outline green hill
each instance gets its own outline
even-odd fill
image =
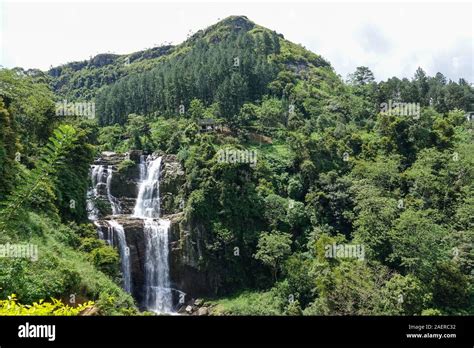
[[[52,296],[65,300],[74,292],[84,301],[95,301],[102,314],[138,314],[132,298],[121,289],[118,252],[97,239],[93,225],[87,219],[86,193],[90,183],[87,170],[101,151],[168,154],[182,170],[182,180],[170,206],[179,206],[182,238],[172,247],[190,258],[191,267],[206,275],[208,299],[204,302],[211,314],[403,315],[448,314],[460,315],[473,314],[474,158],[473,119],[467,116],[474,106],[474,90],[467,80],[449,81],[440,73],[430,77],[419,67],[411,79],[394,77],[377,83],[369,67],[359,67],[345,82],[324,58],[241,16],[232,16],[194,34],[178,46],[167,45],[125,55],[101,54],[88,61],[69,63],[44,72],[0,69],[0,243],[34,243],[45,256],[37,263],[0,257],[0,300],[15,292],[20,302],[29,303]],[[54,102],[62,100],[95,102],[96,118],[57,115]],[[131,187],[125,173],[138,173],[137,164],[128,158],[113,167],[124,189]]]

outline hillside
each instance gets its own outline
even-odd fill
[[[25,304],[51,297],[65,301],[74,293],[82,302],[93,301],[98,314],[136,315],[141,310],[163,313],[230,315],[468,315],[474,313],[473,253],[474,227],[474,119],[468,112],[474,110],[474,88],[465,80],[449,81],[440,73],[430,77],[419,67],[411,79],[394,77],[377,83],[369,67],[359,67],[345,82],[324,58],[241,16],[232,16],[198,32],[176,46],[167,45],[125,55],[101,54],[88,61],[69,63],[44,72],[0,69],[0,243],[35,243],[43,256],[32,267],[31,260],[0,258],[0,300],[14,293]],[[95,103],[95,118],[57,114],[56,101]]]
[[[69,63],[61,66],[52,68],[43,74],[37,71],[33,73],[46,76],[51,87],[56,94],[69,100],[85,100],[95,97],[97,90],[104,86],[109,85],[126,76],[145,71],[149,71],[161,63],[174,57],[186,55],[198,41],[214,44],[218,44],[232,34],[249,32],[253,38],[265,32],[273,36],[277,34],[252,22],[244,16],[233,16],[196,33],[184,42],[176,46],[166,45],[125,55],[109,54],[100,54],[87,61]],[[279,61],[299,68],[312,64],[316,66],[329,64],[320,57],[289,42],[279,35],[279,39],[285,48],[286,53],[279,56]]]

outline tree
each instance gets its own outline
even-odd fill
[[[428,291],[428,287],[412,274],[404,275],[396,274],[386,282],[381,290],[381,308],[382,313],[390,315],[420,315],[430,302],[432,296]]]
[[[274,52],[278,54],[279,52],[280,54],[280,48],[281,48],[279,35],[275,32],[272,33],[273,41]]]
[[[17,138],[13,130],[13,124],[14,120],[6,108],[1,97],[0,98],[0,202],[10,190],[13,185],[14,177],[15,157],[17,149]]]
[[[286,123],[286,119],[281,100],[274,98],[268,98],[263,101],[259,111],[259,119],[262,126],[271,127],[280,127]]]
[[[374,82],[374,77],[373,73],[368,67],[360,66],[361,67],[357,67],[355,72],[354,73],[349,75],[349,82],[354,85],[359,86],[370,84]]]
[[[257,247],[257,251],[254,256],[255,258],[271,268],[274,281],[277,281],[277,275],[282,263],[291,252],[291,238],[289,234],[275,231],[271,233],[263,232],[260,236]]]
[[[90,165],[94,159],[95,152],[93,147],[88,143],[89,129],[76,126],[77,135],[76,139],[69,152],[69,155],[60,163],[55,182],[55,188],[56,204],[63,222],[73,220],[77,222],[87,221],[87,204],[86,202],[87,190],[90,184],[90,179],[89,175]]]
[[[422,68],[420,67],[419,66],[415,73],[413,81],[414,85],[415,86],[418,93],[419,98],[416,100],[418,103],[419,101],[422,106],[426,106],[429,105],[428,95],[429,89],[428,78],[426,74]],[[415,100],[411,101],[415,102]]]
[[[443,248],[442,240],[446,237],[446,228],[435,223],[433,216],[430,216],[430,211],[415,211],[411,209],[407,209],[402,213],[389,233],[391,246],[393,250],[389,258],[398,264],[401,270],[412,273],[425,282],[436,275],[435,268],[436,263],[443,258],[443,255],[448,255],[448,251]]]
[[[35,194],[39,191],[44,183],[48,178],[56,173],[61,164],[65,159],[77,139],[77,132],[71,125],[62,125],[55,130],[47,145],[43,149],[41,158],[38,162],[36,168],[24,174],[20,183],[11,193],[3,203],[0,212],[0,231],[9,230],[14,222],[23,213],[25,208],[27,208]]]
[[[142,149],[142,143],[141,136],[149,140],[150,138],[150,130],[147,122],[144,116],[134,114],[130,114],[127,119],[126,130],[129,136],[132,140],[131,149]]]
[[[433,301],[437,307],[441,308],[448,314],[453,314],[468,309],[469,299],[469,285],[468,276],[460,272],[459,265],[452,261],[442,262],[437,264],[436,269],[436,277],[432,277],[433,295]]]
[[[253,122],[257,121],[257,116],[259,108],[255,105],[251,103],[245,103],[241,108],[239,113],[237,117],[237,126],[243,128],[245,128],[251,126]]]
[[[355,185],[351,188],[351,192],[355,193],[355,209],[356,217],[353,224],[355,228],[354,235],[354,239],[365,246],[367,255],[371,258],[385,262],[391,251],[391,247],[389,234],[391,226],[399,213],[399,209],[397,209],[397,200],[389,197],[385,197],[382,191],[372,186],[366,185]]]
[[[274,194],[270,194],[264,199],[265,205],[265,209],[264,216],[272,228],[277,228],[281,225],[285,225],[287,221],[286,216],[287,214],[288,200],[278,195]]]
[[[191,119],[196,120],[204,118],[205,108],[203,103],[200,99],[196,99],[196,98],[191,101],[189,109],[189,114],[191,115]]]
[[[219,104],[219,108],[220,116],[225,119],[230,126],[234,128],[236,126],[234,121],[236,116],[239,111],[241,106],[246,99],[247,95],[247,84],[243,77],[238,73],[233,73],[230,78],[226,78],[219,87],[216,93],[216,100]]]
[[[273,45],[274,41],[273,42],[272,38],[268,32],[269,31],[264,31],[263,34],[263,39],[264,51],[265,55],[271,54],[274,49]]]
[[[378,309],[381,299],[380,288],[387,278],[387,272],[385,268],[373,266],[369,267],[367,263],[356,260],[342,261],[335,267],[331,269],[326,268],[326,272],[318,272],[316,281],[318,296],[306,312],[306,314],[326,315],[376,315],[380,313]]]

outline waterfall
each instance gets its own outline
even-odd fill
[[[123,215],[118,199],[112,195],[111,186],[113,171],[112,165],[92,165],[90,170],[91,186],[87,193],[87,207],[89,219],[96,225],[100,240],[104,240],[110,245],[119,249],[124,290],[131,294],[132,285],[130,252],[127,243],[124,227],[128,219],[140,219],[143,223],[143,232],[145,247],[143,258],[144,264],[143,306],[148,310],[157,313],[173,313],[173,305],[169,266],[169,238],[170,220],[160,219],[160,172],[162,161],[161,156],[155,159],[151,156],[142,156],[140,158],[140,175],[137,199],[134,207],[132,216]],[[95,203],[96,198],[109,201],[112,211],[112,216],[107,220],[101,220],[100,212]],[[121,215],[120,219],[117,215]]]
[[[126,242],[125,232],[124,231],[123,226],[113,219],[107,222],[109,226],[108,231],[108,241],[109,245],[114,246],[114,238],[116,238],[117,244],[120,254],[121,262],[121,266],[123,281],[123,287],[126,292],[131,293],[131,276],[130,257],[130,252]]]
[[[120,206],[118,201],[111,193],[111,185],[113,170],[112,171],[112,166],[109,165],[107,168],[107,180],[106,178],[107,195],[108,199],[111,205],[112,211],[112,215],[116,215],[121,214],[121,211]]]
[[[101,196],[100,187],[104,185],[106,186],[106,191],[107,199],[111,205],[112,215],[116,215],[121,214],[121,209],[118,201],[111,193],[111,184],[113,172],[112,166],[108,165],[106,170],[105,165],[92,165],[90,172],[92,187],[88,190],[87,195],[87,208],[88,216],[89,220],[94,221],[98,219],[99,212],[94,202],[95,199]],[[106,175],[103,175],[105,171]]]
[[[145,267],[145,302],[148,310],[159,313],[168,313],[172,312],[172,297],[169,274],[168,247],[168,232],[170,223],[166,220],[154,221],[150,219],[146,219],[144,229],[146,244]]]
[[[141,155],[140,162],[140,180],[139,191],[134,211],[134,216],[139,218],[144,219],[144,234],[146,243],[145,268],[145,305],[148,310],[159,313],[172,313],[172,295],[170,286],[169,265],[169,255],[168,238],[170,223],[168,220],[160,219],[160,195],[159,188],[161,161],[161,157],[153,160],[149,155],[145,162],[145,157]]]
[[[143,154],[140,159],[140,182],[139,191],[134,211],[134,216],[141,218],[159,218],[160,216],[159,182],[160,177],[161,157],[155,160],[150,160],[150,156],[145,163]]]
[[[131,292],[131,278],[130,255],[129,249],[127,244],[123,226],[115,220],[111,220],[107,221],[107,230],[105,236],[100,224],[96,221],[99,219],[99,211],[95,203],[95,199],[99,198],[103,193],[103,188],[105,185],[107,198],[111,206],[113,215],[119,215],[121,211],[118,200],[111,194],[112,166],[96,165],[92,165],[90,170],[91,182],[92,184],[87,193],[87,210],[89,220],[93,222],[96,227],[100,239],[106,240],[109,245],[118,247],[121,260],[121,268],[123,280],[123,289],[129,293]]]
[[[87,192],[86,208],[87,212],[88,218],[90,221],[94,221],[98,220],[99,211],[98,210],[95,204],[94,200],[96,196],[94,194],[93,189],[89,189]]]
[[[88,218],[90,221],[94,221],[98,220],[99,212],[95,204],[95,200],[98,196],[98,184],[102,183],[101,179],[103,174],[103,166],[97,165],[92,165],[90,171],[90,175],[92,184],[91,188],[87,192],[87,208]]]

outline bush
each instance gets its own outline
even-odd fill
[[[396,274],[385,284],[382,290],[382,301],[383,313],[391,315],[419,315],[430,300],[432,296],[426,290],[420,280],[411,274],[404,276]]]
[[[430,308],[422,311],[421,314],[423,316],[438,316],[442,315],[441,311],[437,309]]]
[[[38,260],[34,261],[24,258],[0,258],[0,298],[7,298],[11,293],[15,293],[21,303],[32,303],[48,298],[68,298],[72,293],[81,299],[95,301],[100,310],[100,314],[107,315],[126,315],[138,313],[132,297],[123,290],[111,279],[98,269],[109,272],[119,280],[119,259],[116,251],[112,247],[102,246],[91,250],[96,250],[95,260],[98,266],[94,266],[91,254],[85,254],[70,246],[67,235],[86,236],[96,232],[91,228],[87,228],[91,224],[80,225],[72,224],[68,226],[52,221],[47,217],[30,213],[29,218],[23,221],[24,240],[15,240],[16,243],[29,243],[38,246]],[[96,244],[93,240],[84,242],[84,248],[90,248]],[[107,305],[103,299],[108,298]],[[28,235],[33,237],[26,239]]]
[[[276,300],[274,293],[270,291],[266,292],[258,292],[244,291],[228,298],[223,298],[216,301],[208,301],[211,306],[211,314],[216,315],[281,315],[283,314],[280,308],[282,305],[279,300]]]
[[[87,253],[90,253],[95,249],[107,246],[106,245],[106,243],[102,240],[96,238],[92,238],[88,237],[82,239],[81,244],[79,248],[79,250]]]
[[[441,308],[449,314],[461,313],[462,309],[467,309],[469,305],[469,290],[468,292],[469,284],[468,277],[460,272],[459,265],[452,261],[436,264],[436,272],[437,276],[432,280],[433,292],[433,301],[437,307]]]
[[[119,264],[120,259],[117,251],[113,247],[107,246],[103,246],[92,250],[90,254],[90,258],[93,264],[101,271],[110,276],[114,279],[118,277],[120,273]]]
[[[131,176],[136,169],[137,167],[134,161],[133,161],[129,159],[124,159],[126,160],[121,161],[118,166],[118,173],[123,176],[127,177]]]
[[[94,301],[89,301],[75,307],[71,307],[56,299],[52,298],[50,302],[44,302],[44,300],[40,300],[30,305],[26,305],[19,303],[15,294],[11,294],[7,300],[0,300],[0,316],[42,316],[46,315],[61,316],[74,316],[79,314],[86,309],[94,306]]]

